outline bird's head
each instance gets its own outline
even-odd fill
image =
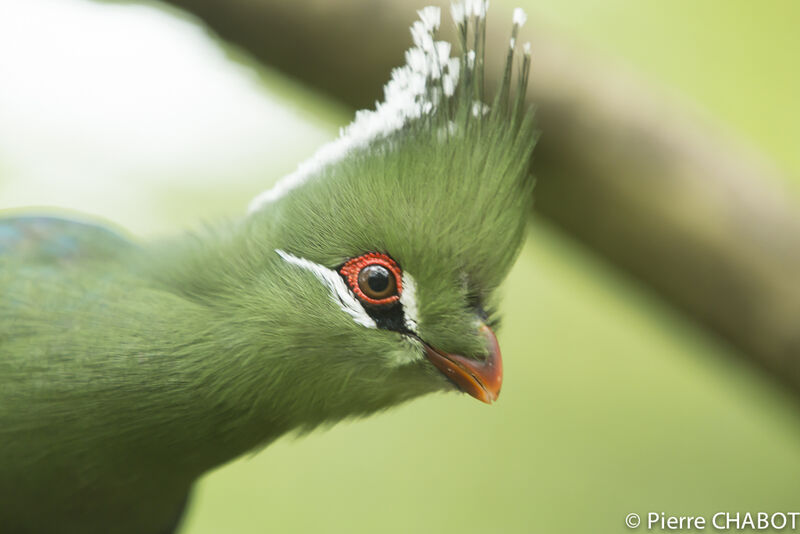
[[[370,411],[431,391],[457,388],[489,404],[499,396],[502,378],[502,361],[495,334],[494,295],[519,251],[533,186],[528,165],[535,138],[530,111],[523,104],[530,60],[527,44],[515,74],[514,43],[525,14],[515,12],[511,43],[502,81],[489,105],[483,101],[483,50],[486,2],[472,1],[452,7],[462,51],[451,58],[451,44],[434,40],[440,17],[438,8],[425,8],[411,30],[416,46],[406,53],[407,64],[395,70],[375,111],[359,111],[353,123],[309,161],[253,201],[249,217],[256,228],[269,226],[275,276],[270,283],[279,284],[284,300],[280,326],[308,367],[325,365],[325,382],[313,389],[321,405],[335,406],[340,396],[358,397],[359,410]]]

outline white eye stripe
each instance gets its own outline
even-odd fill
[[[274,250],[286,262],[310,271],[329,289],[332,298],[344,312],[351,316],[355,322],[368,328],[377,328],[377,324],[369,315],[347,286],[339,274],[335,271],[303,258],[298,257],[279,249]]]
[[[377,328],[377,323],[368,313],[344,281],[338,272],[306,259],[295,256],[280,249],[274,250],[286,262],[310,271],[329,289],[332,298],[344,312],[351,316],[355,322],[368,328]],[[402,291],[399,299],[403,309],[405,327],[412,333],[417,334],[418,316],[418,307],[416,297],[416,284],[412,276],[405,271],[402,275]]]
[[[416,334],[418,321],[418,309],[416,297],[416,285],[412,276],[405,271],[402,276],[402,291],[400,297],[400,301],[403,307],[404,313],[405,325],[407,329]]]

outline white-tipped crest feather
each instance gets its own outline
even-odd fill
[[[252,213],[275,201],[320,173],[327,167],[340,161],[353,151],[366,148],[376,141],[389,137],[412,121],[434,114],[444,99],[457,99],[462,75],[467,84],[476,84],[476,97],[482,99],[483,61],[476,61],[476,50],[465,42],[469,20],[475,20],[482,32],[485,27],[484,21],[489,4],[488,0],[465,0],[451,5],[451,16],[462,33],[461,44],[463,49],[458,57],[450,57],[452,45],[445,41],[435,41],[434,35],[441,23],[441,10],[437,7],[427,7],[418,11],[419,19],[410,28],[414,46],[405,53],[406,64],[393,70],[391,78],[384,88],[384,101],[376,103],[375,110],[358,110],[352,123],[342,129],[337,139],[323,146],[309,159],[300,164],[296,170],[282,178],[270,189],[261,193],[250,204],[248,212]],[[481,117],[487,114],[488,107],[481,101],[471,106],[473,116]],[[516,31],[526,18],[523,10],[515,9],[513,18]],[[477,47],[482,59],[484,45],[482,40]],[[513,50],[516,36],[515,32],[511,44]],[[468,70],[467,75],[461,71],[464,67]]]
[[[523,9],[519,8],[515,8],[513,12],[512,21],[514,25],[521,27],[524,25],[527,20],[527,16]]]

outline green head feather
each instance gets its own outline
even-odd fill
[[[486,356],[487,344],[482,325],[493,322],[491,306],[495,292],[519,251],[533,186],[528,166],[535,139],[531,111],[523,105],[530,64],[529,45],[524,46],[521,60],[514,57],[515,40],[525,15],[515,10],[512,36],[502,79],[490,104],[485,103],[483,64],[486,2],[469,2],[452,6],[462,51],[451,58],[451,43],[434,40],[440,21],[439,8],[424,8],[411,30],[416,45],[406,53],[407,64],[395,70],[385,89],[385,99],[372,111],[361,111],[337,139],[252,202],[248,217],[229,231],[197,240],[194,259],[183,257],[168,264],[181,266],[177,279],[168,268],[168,287],[183,287],[192,298],[228,307],[226,322],[255,377],[272,376],[278,368],[285,378],[280,388],[247,390],[225,382],[227,374],[220,373],[220,390],[232,389],[262,399],[257,403],[286,410],[293,426],[309,427],[351,415],[367,414],[424,393],[454,387],[425,357],[424,345],[479,361]],[[372,252],[382,253],[398,264],[403,292],[389,311],[362,301],[338,270],[349,260]]]
[[[451,44],[434,40],[439,23],[439,8],[425,8],[411,30],[416,46],[406,53],[407,64],[395,70],[385,89],[385,100],[372,111],[361,111],[337,140],[321,149],[317,155],[253,202],[248,223],[254,236],[271,235],[272,239],[263,245],[333,271],[350,259],[375,250],[393,258],[415,285],[414,310],[403,309],[417,337],[445,351],[481,359],[486,344],[475,324],[485,318],[496,290],[518,253],[534,182],[527,168],[535,139],[531,111],[523,105],[530,64],[529,49],[525,44],[513,85],[514,44],[525,15],[516,10],[511,41],[503,76],[490,105],[485,102],[483,64],[486,3],[475,2],[452,7],[462,52],[450,58]],[[412,364],[431,371],[418,346],[390,328],[369,329],[342,310],[340,299],[306,268],[286,263],[276,266],[305,323],[316,324],[310,313],[333,319],[324,330],[315,326],[307,334],[325,340],[327,352],[348,353],[358,375],[367,366],[377,366],[387,378],[379,386],[383,392],[414,392],[449,387],[441,374],[431,372],[428,380],[395,380],[388,371]],[[334,348],[326,343],[332,339],[343,340]]]

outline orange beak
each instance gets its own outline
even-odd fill
[[[435,366],[460,389],[477,399],[485,403],[490,404],[498,398],[502,383],[502,359],[496,336],[488,326],[482,324],[481,331],[487,341],[488,356],[482,361],[470,359],[460,355],[447,353],[424,344],[426,355],[430,362]]]

